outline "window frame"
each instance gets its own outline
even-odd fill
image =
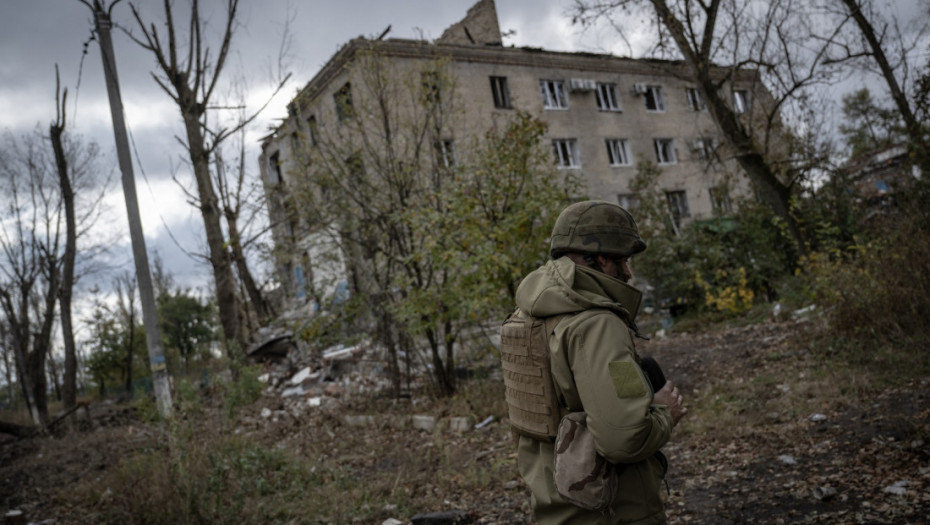
[[[318,137],[319,129],[316,117],[315,115],[310,115],[306,120],[307,131],[307,135],[308,141],[311,146],[318,146]]]
[[[617,201],[620,206],[628,211],[634,210],[639,205],[640,201],[639,196],[634,193],[624,193],[620,194],[617,194]]]
[[[270,183],[276,185],[282,183],[282,174],[280,166],[280,150],[278,150],[268,156],[268,164],[270,168]]]
[[[742,114],[749,113],[751,110],[752,102],[750,92],[745,89],[734,89],[732,93],[733,95],[733,109],[736,114]]]
[[[546,79],[539,79],[540,92],[543,100],[543,109],[550,110],[565,110],[569,108],[569,103],[564,80]]]
[[[695,112],[708,111],[706,103],[701,92],[698,88],[688,87],[686,90],[686,94],[690,110]]]
[[[662,165],[673,165],[678,163],[677,155],[675,151],[674,138],[654,138],[654,149],[656,154],[657,164]]]
[[[509,87],[506,76],[495,76],[489,76],[493,100],[495,109],[511,109],[513,108],[509,91]]]
[[[423,96],[426,102],[430,104],[440,104],[442,100],[441,76],[439,72],[434,70],[425,70],[420,73],[421,87],[423,91]]]
[[[715,215],[724,215],[732,213],[733,209],[732,203],[729,192],[724,185],[708,187],[708,193],[712,206],[712,210]],[[717,193],[723,193],[721,195]]]
[[[355,110],[352,99],[351,82],[347,82],[333,94],[334,103],[336,112],[337,120],[342,122],[355,116]]]
[[[441,139],[436,141],[434,145],[437,155],[437,160],[440,166],[449,169],[455,166],[456,162],[455,154],[454,141],[453,139]]]
[[[699,137],[693,141],[692,148],[692,152],[697,152],[697,160],[710,161],[716,160],[716,153],[719,143],[715,137]]]
[[[683,189],[679,190],[669,190],[665,191],[666,201],[669,213],[675,224],[676,229],[681,227],[682,219],[691,217],[687,196],[687,191]]]
[[[662,113],[666,111],[665,103],[661,85],[646,85],[646,92],[643,94],[644,98],[644,105],[647,112]],[[652,100],[655,108],[651,109],[649,105],[650,100]]]
[[[556,163],[558,169],[577,169],[581,168],[581,163],[577,145],[577,140],[572,137],[567,139],[553,139],[552,142]]]
[[[611,167],[627,167],[632,165],[632,156],[630,151],[628,139],[616,138],[607,138],[605,141],[608,153],[608,162]],[[619,162],[616,162],[619,156]]]
[[[622,112],[621,106],[616,83],[596,82],[595,93],[598,110],[612,112]]]

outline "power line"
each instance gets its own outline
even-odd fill
[[[157,211],[160,220],[176,247],[192,260],[198,262],[202,262],[203,257],[196,254],[184,248],[176,238],[161,212]],[[132,131],[131,126],[127,124],[127,128],[135,159],[150,194],[154,199],[155,195],[148,179],[135,143]]]
[[[89,44],[96,39],[95,29],[93,27],[90,32],[91,36],[84,42],[81,57],[79,63],[79,69],[75,88],[74,107],[74,112],[72,120],[73,125],[77,126],[77,116],[78,100],[80,89],[84,60],[88,52]]]

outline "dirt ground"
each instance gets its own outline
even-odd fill
[[[667,478],[669,523],[712,524],[759,523],[928,523],[930,518],[930,378],[916,379],[903,386],[882,388],[840,373],[818,370],[818,361],[804,345],[803,327],[791,321],[715,330],[699,334],[679,334],[642,343],[639,352],[655,357],[687,397],[691,411],[666,449],[671,467]],[[160,428],[140,422],[129,407],[95,404],[90,422],[81,418],[75,428],[57,435],[18,440],[0,434],[0,516],[16,508],[32,523],[85,523],[89,514],[60,496],[72,485],[101,477],[125,456],[162,438]],[[474,523],[534,523],[528,515],[528,493],[515,474],[502,487],[494,476],[485,489],[462,491],[453,483],[427,486],[443,500],[467,511]],[[338,410],[353,410],[352,405],[337,405],[303,421],[292,419],[274,425],[263,421],[258,412],[276,403],[266,398],[250,408],[240,427],[260,441],[310,457],[307,448],[339,430]],[[505,422],[501,421],[449,438],[451,450],[445,461],[461,461],[462,467],[513,465],[513,451]],[[342,461],[361,472],[392,469],[391,450],[419,451],[430,445],[419,430],[384,427],[367,437],[373,450],[388,451],[375,457],[355,453]],[[371,515],[375,524],[394,516],[389,508]]]

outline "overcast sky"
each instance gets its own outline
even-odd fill
[[[112,130],[98,44],[91,42],[81,68],[82,51],[91,34],[92,18],[89,9],[77,0],[0,0],[0,131],[25,132],[39,125],[45,130],[54,117],[54,65],[59,65],[63,85],[69,88],[68,131],[97,141],[116,166]],[[248,80],[253,106],[269,94],[269,67],[276,63],[285,21],[292,15],[289,68],[293,73],[292,82],[268,108],[252,137],[257,138],[286,113],[284,107],[299,86],[303,86],[343,43],[356,36],[375,37],[391,24],[390,37],[436,39],[445,28],[462,19],[474,0],[350,0],[328,1],[242,0],[240,22],[232,46],[235,54],[223,78],[244,75]],[[190,174],[179,161],[184,152],[174,137],[180,133],[180,112],[149,76],[155,66],[152,56],[117,29],[113,36],[127,122],[139,152],[134,161],[143,224],[149,249],[158,251],[180,283],[211,287],[207,267],[191,262],[167,235],[165,223],[185,250],[205,253],[200,214],[186,202],[182,190],[170,179],[174,169],[181,180],[190,182]],[[543,47],[552,50],[628,53],[609,30],[582,33],[566,13],[571,0],[496,0],[501,29],[506,35],[504,45]],[[121,235],[115,263],[131,267],[123,201],[117,173],[112,197],[108,199],[116,217],[105,224]],[[203,14],[214,25],[211,42],[216,42],[216,34],[224,20],[222,2],[204,0]],[[131,16],[128,0],[123,0],[114,8],[114,23],[140,34]],[[160,0],[136,0],[154,22],[163,18]],[[927,16],[917,8],[927,0],[903,0],[889,4],[918,16]],[[257,172],[257,144],[248,168]],[[188,2],[175,0],[177,11],[184,12]],[[634,45],[640,40],[635,33],[628,36]],[[632,27],[645,27],[634,20]]]
[[[376,36],[391,24],[389,37],[434,39],[465,15],[473,0],[353,0],[327,1],[241,0],[239,26],[233,39],[233,56],[223,78],[244,75],[249,83],[251,105],[256,108],[270,94],[271,69],[277,62],[286,20],[291,19],[288,63],[293,80],[271,104],[252,133],[254,152],[248,168],[257,172],[257,138],[284,115],[287,102],[347,40],[359,36]],[[84,46],[91,36],[93,21],[89,9],[77,0],[0,0],[0,131],[20,134],[40,126],[44,131],[55,116],[54,66],[59,65],[62,84],[69,88],[67,131],[97,141],[115,167],[115,147],[98,43],[91,42],[81,62]],[[114,29],[113,38],[127,124],[138,151],[133,163],[148,250],[157,250],[178,281],[191,286],[210,284],[208,267],[191,262],[183,250],[205,253],[202,220],[172,178],[172,173],[190,184],[191,174],[181,162],[184,151],[174,137],[181,132],[179,111],[157,86],[149,73],[156,67],[152,55],[131,41],[125,33]],[[555,0],[497,0],[502,31],[514,31],[505,44],[537,46],[561,50],[600,49],[597,39],[587,34],[588,45],[581,43],[564,13],[566,2]],[[132,267],[122,191],[117,170],[112,193],[107,200],[114,215],[100,226],[119,236],[112,263],[120,269]],[[224,20],[223,2],[203,1],[202,11],[213,27],[212,43]],[[114,23],[139,35],[127,1],[118,2],[113,13]],[[162,20],[161,1],[146,0],[135,3],[151,13],[150,20]],[[188,2],[176,1],[176,11],[184,13]],[[167,233],[166,225],[183,249],[179,248]]]

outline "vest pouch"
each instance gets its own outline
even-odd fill
[[[568,501],[577,506],[605,514],[612,514],[612,506],[618,490],[618,475],[616,466],[597,453],[593,434],[586,427],[586,412],[571,412],[561,419],[555,444],[554,481],[559,494]]]

